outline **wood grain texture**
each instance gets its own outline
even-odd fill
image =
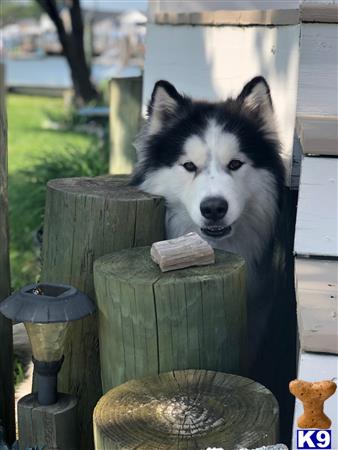
[[[299,78],[297,114],[305,115],[328,116],[338,116],[338,104],[337,100],[338,84],[338,66],[337,62],[338,46],[338,41],[337,37],[338,29],[338,24],[317,24],[303,23],[301,31]]]
[[[303,0],[300,8],[301,20],[304,22],[313,22],[334,23],[338,23],[338,4],[337,0],[325,0],[318,1],[309,0],[311,1]]]
[[[142,91],[142,76],[128,78],[115,78],[111,80],[109,84],[110,100],[110,111],[109,115],[110,131],[110,174],[131,174],[133,167],[136,160],[136,151],[133,146],[133,142],[140,127],[141,121]]]
[[[79,433],[77,419],[77,397],[59,393],[58,402],[52,405],[47,406],[43,406],[38,403],[34,395],[30,394],[19,400],[18,405],[18,419],[19,441],[20,449],[35,448],[42,448],[45,450],[79,450]]]
[[[8,189],[7,134],[7,121],[5,99],[4,65],[0,63],[0,301],[4,300],[10,293],[10,275],[9,252],[8,200]],[[0,340],[1,344],[0,357],[0,423],[5,427],[5,440],[10,443],[14,442],[15,438],[14,405],[13,364],[13,353],[12,322],[0,314]]]
[[[173,371],[128,382],[110,391],[102,397],[95,409],[94,418],[95,450],[134,449],[185,449],[215,447],[229,450],[245,447],[251,448],[276,443],[278,432],[278,404],[269,390],[249,379],[219,372],[200,370],[186,370],[182,371]]]
[[[298,325],[299,337],[302,350],[306,351],[332,353],[338,354],[338,325],[337,321],[338,309],[337,299],[338,295],[338,262],[313,259],[296,258],[295,265],[295,276],[297,300]]]
[[[124,250],[103,257],[94,262],[94,277],[99,315],[99,328],[101,359],[101,376],[104,392],[130,379],[174,369],[203,368],[243,374],[245,358],[246,320],[245,268],[243,259],[233,254],[216,251],[216,264],[202,267],[194,267],[171,272],[162,273],[157,265],[151,260],[149,246],[130,250]]]
[[[154,262],[159,265],[162,272],[180,269],[193,266],[199,266],[213,264],[215,261],[214,251],[208,242],[203,239],[195,232],[192,232],[174,239],[160,241],[153,244],[150,250],[150,255]]]
[[[297,215],[294,251],[297,255],[324,256],[338,257],[337,225],[338,207],[338,190],[337,186],[338,178],[338,159],[334,158],[308,157],[304,157],[302,164]]]
[[[50,181],[47,188],[43,246],[42,281],[58,282],[72,285],[94,298],[93,273],[93,261],[104,254],[135,246],[151,244],[164,238],[164,203],[161,198],[144,194],[127,185],[128,177],[109,177],[61,179]],[[60,391],[79,395],[79,427],[81,431],[81,450],[92,448],[92,411],[101,394],[99,354],[96,317],[89,317],[73,324],[66,346],[64,363],[59,376]]]
[[[253,26],[249,27],[233,26],[194,26],[184,25],[178,26],[150,24],[147,28],[147,49],[146,53],[143,92],[144,113],[150,98],[155,82],[161,79],[169,80],[180,91],[196,99],[205,99],[209,101],[222,101],[231,96],[237,96],[249,80],[258,75],[264,76],[270,85],[278,129],[283,151],[282,155],[287,171],[287,186],[291,183],[292,154],[297,100],[300,25],[276,26]]]
[[[304,154],[338,156],[338,116],[298,115],[296,123],[296,128]]]
[[[250,25],[293,25],[299,23],[299,9],[266,9],[264,10],[227,10],[192,12],[160,12],[155,15],[154,23],[160,24],[177,25],[206,25],[210,26],[231,25],[241,26]]]

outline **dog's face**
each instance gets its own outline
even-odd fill
[[[149,120],[138,141],[139,162],[134,175],[134,182],[147,192],[164,196],[169,205],[179,205],[184,207],[197,230],[210,239],[222,239],[231,236],[240,220],[245,220],[245,213],[248,208],[256,206],[258,216],[262,208],[271,209],[278,203],[279,188],[283,180],[283,169],[278,152],[279,148],[274,125],[272,104],[268,85],[263,78],[257,77],[245,86],[238,98],[218,103],[197,102],[180,95],[172,85],[163,81],[158,82],[155,86],[149,108]]]

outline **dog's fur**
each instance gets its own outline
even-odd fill
[[[133,184],[147,192],[164,196],[167,202],[166,230],[168,238],[176,237],[195,230],[214,247],[242,255],[247,263],[249,301],[248,305],[250,342],[255,342],[253,351],[256,355],[260,339],[259,335],[267,320],[266,307],[260,303],[260,293],[264,290],[271,261],[272,247],[281,204],[284,173],[269,87],[264,77],[257,77],[246,84],[237,98],[215,103],[194,100],[178,93],[174,86],[165,81],[156,82],[148,109],[148,119],[136,142],[138,161],[132,180]],[[203,216],[201,206],[203,200],[216,199],[226,201],[226,214],[218,219]],[[244,163],[233,170],[233,160]]]

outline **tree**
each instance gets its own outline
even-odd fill
[[[85,56],[83,34],[84,30],[80,4],[80,0],[65,0],[62,5],[68,8],[70,16],[70,30],[66,29],[64,24],[59,14],[59,10],[57,0],[36,0],[39,5],[48,15],[55,25],[64,55],[69,65],[75,92],[76,102],[80,105],[98,98],[98,93],[90,79],[90,70],[87,64]]]

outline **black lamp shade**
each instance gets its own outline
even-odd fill
[[[4,316],[17,322],[47,323],[66,322],[80,319],[95,312],[95,306],[88,296],[69,285],[46,283],[37,284],[29,285],[14,293],[6,299],[0,305],[0,311]],[[38,294],[33,292],[41,292]]]

